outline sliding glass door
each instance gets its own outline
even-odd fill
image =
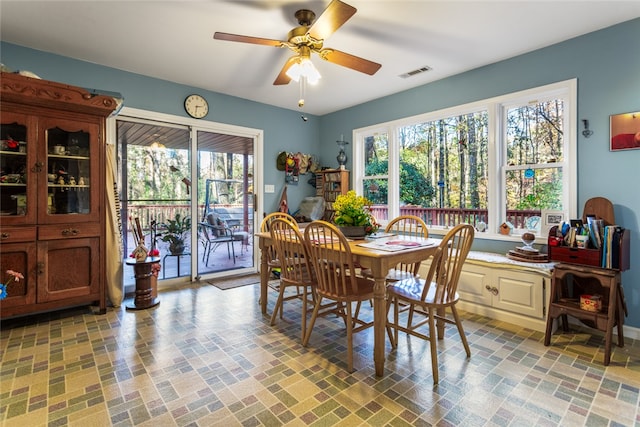
[[[198,162],[197,175],[198,185],[197,204],[200,210],[198,229],[200,244],[199,248],[198,277],[221,272],[255,268],[255,263],[253,246],[254,222],[253,179],[254,173],[254,138],[203,131],[197,131],[195,136],[197,141]]]
[[[121,215],[126,257],[142,242],[148,249],[157,248],[161,259],[158,280],[180,279],[186,281],[257,271],[253,241],[255,218],[253,189],[255,137],[235,135],[192,126],[128,117],[117,117],[115,124],[121,181],[120,187]],[[124,275],[125,287],[134,284],[133,272],[125,268]]]

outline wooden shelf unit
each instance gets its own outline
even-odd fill
[[[334,169],[336,170],[325,169],[316,173],[316,195],[322,197],[325,202],[325,210],[323,218],[326,221],[332,222],[335,212],[333,208],[333,204],[339,194],[346,194],[349,190],[349,170]]]
[[[617,327],[618,347],[624,347],[623,325],[627,310],[621,279],[621,272],[630,268],[630,231],[623,228],[615,250],[618,261],[613,268],[602,268],[603,249],[576,248],[565,246],[553,246],[561,242],[555,238],[557,227],[550,229],[548,244],[549,260],[560,262],[555,265],[552,275],[549,313],[547,318],[544,344],[549,347],[555,318],[561,320],[564,332],[568,331],[568,315],[578,319],[585,325],[605,333],[605,350],[603,362],[605,366],[610,364],[613,329]],[[587,214],[605,221],[605,225],[615,224],[612,202],[604,198],[598,197],[587,200],[585,204],[582,223],[586,223]],[[600,311],[589,311],[580,307],[580,295],[599,295],[602,299],[602,307]]]
[[[604,366],[609,365],[610,361],[613,329],[617,326],[618,346],[624,347],[623,325],[626,306],[622,285],[620,271],[561,263],[555,266],[552,278],[551,289],[551,299],[547,321],[544,344],[549,347],[553,320],[560,317],[564,332],[569,332],[567,315],[569,315],[581,321],[586,325],[601,331],[605,332],[605,341]],[[602,310],[598,312],[587,311],[580,307],[579,300],[581,294],[596,294],[602,294]]]

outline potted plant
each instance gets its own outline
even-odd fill
[[[345,236],[356,238],[365,236],[376,232],[379,226],[371,214],[370,209],[372,202],[363,196],[357,196],[354,190],[350,190],[346,194],[337,196],[333,206],[335,211],[334,222],[341,230]]]
[[[172,255],[179,255],[183,253],[185,249],[185,241],[191,228],[191,218],[187,216],[182,217],[181,213],[176,213],[175,218],[167,220],[164,224],[164,231],[157,236],[163,241],[169,243],[169,250]]]

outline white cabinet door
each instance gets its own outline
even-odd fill
[[[493,307],[532,317],[541,318],[544,316],[544,284],[544,280],[542,276],[530,273],[498,269],[494,271],[492,282],[499,292],[493,297]]]
[[[458,294],[462,300],[479,304],[490,306],[492,305],[492,295],[490,291],[486,289],[487,285],[493,282],[493,272],[488,268],[469,264],[465,264],[461,272],[458,285]]]

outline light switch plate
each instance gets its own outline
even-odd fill
[[[264,188],[264,192],[267,193],[274,193],[275,191],[275,186],[273,185],[266,184]]]

